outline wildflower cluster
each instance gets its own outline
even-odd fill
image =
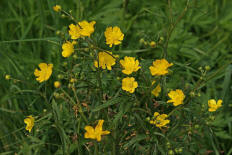
[[[49,108],[52,108],[54,117],[60,117],[55,110],[63,110],[67,103],[69,109],[67,110],[75,121],[80,121],[74,127],[80,139],[90,139],[86,140],[82,143],[91,147],[92,143],[90,140],[94,140],[95,148],[98,147],[96,143],[102,141],[104,134],[106,139],[110,137],[116,138],[117,123],[124,119],[129,119],[136,124],[135,118],[131,119],[127,112],[142,111],[143,115],[136,114],[136,120],[143,121],[141,118],[148,118],[145,127],[142,127],[147,136],[145,141],[153,143],[155,138],[151,139],[147,138],[157,131],[164,132],[164,128],[168,130],[174,123],[173,119],[177,120],[180,116],[176,113],[181,111],[183,107],[188,106],[194,95],[187,95],[190,90],[194,94],[197,89],[186,89],[183,87],[178,88],[178,84],[169,88],[168,81],[169,83],[170,69],[176,68],[176,63],[169,62],[168,58],[164,56],[160,59],[158,58],[148,63],[148,66],[144,65],[142,58],[133,57],[128,55],[124,57],[123,52],[112,47],[122,44],[124,37],[123,31],[118,26],[110,27],[106,27],[104,33],[104,44],[107,49],[100,47],[94,39],[95,28],[99,24],[95,21],[91,21],[83,20],[67,25],[68,30],[65,31],[66,35],[63,39],[60,52],[60,56],[64,61],[61,70],[57,66],[50,63],[43,62],[38,64],[38,68],[35,68],[34,73],[35,79],[39,84],[48,81],[53,73],[52,84],[53,93],[48,100],[46,93],[39,93],[45,100]],[[222,100],[209,99],[208,102],[208,112],[214,112],[222,106]],[[24,120],[26,127],[25,129],[31,132],[35,124],[35,117],[29,115]],[[53,7],[55,12],[62,12],[61,6],[57,5]],[[150,44],[151,50],[159,44],[152,40]],[[125,133],[130,138],[137,135],[136,130],[132,133]],[[103,130],[103,126],[104,120],[111,125],[105,128],[109,130]],[[9,75],[5,75],[6,81],[13,78]],[[45,85],[41,85],[40,88],[45,87],[49,86],[49,81]],[[57,109],[57,105],[61,100],[62,105]],[[129,121],[128,122],[128,129],[132,126]],[[55,122],[64,119],[56,118]],[[97,120],[98,124],[94,127],[89,124],[95,125]],[[112,93],[108,90],[116,90]],[[59,72],[57,77],[55,71]]]

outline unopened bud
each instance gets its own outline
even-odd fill
[[[61,84],[59,81],[55,81],[54,84],[55,89],[56,88],[60,88]]]
[[[150,43],[150,47],[155,48],[156,46],[156,42],[152,41]]]
[[[195,92],[193,91],[191,91],[190,94],[191,97],[194,97],[195,96]]]
[[[73,57],[75,60],[79,57],[75,54],[74,53]]]
[[[173,150],[169,150],[168,153],[168,155],[174,155],[174,151]]]
[[[5,74],[5,79],[8,80],[10,80],[11,76],[7,74],[6,76]]]
[[[56,35],[60,35],[61,33],[62,32],[58,30],[57,32],[56,30]]]
[[[61,74],[60,74],[56,77],[59,79],[63,79],[65,77]]]
[[[205,65],[205,70],[208,71],[211,69],[209,65],[207,65],[206,67]]]
[[[63,64],[62,64],[64,67],[67,66],[68,63],[67,62],[63,62]]]
[[[145,41],[144,38],[141,38],[139,41],[140,44],[144,44]]]

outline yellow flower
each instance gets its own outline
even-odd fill
[[[79,22],[78,23],[81,28],[81,29],[80,33],[81,31],[81,36],[83,36],[86,37],[84,36],[90,37],[90,36],[94,31],[94,26],[96,23],[97,22],[93,21],[89,23],[88,22],[84,20],[85,21]]]
[[[6,76],[5,74],[5,79],[8,80],[12,79],[11,78],[11,76],[7,74]]]
[[[222,106],[222,102],[223,102],[220,98],[217,102],[213,99],[209,99],[211,100],[208,100],[208,107],[209,107],[208,111],[210,112],[214,112],[215,111]]]
[[[156,87],[156,88],[153,89],[151,93],[156,97],[158,97],[160,92],[161,92],[161,88],[159,83]],[[152,85],[155,84],[156,81],[154,81],[153,80]]]
[[[54,84],[55,89],[56,88],[60,88],[61,84],[59,81],[55,81]]]
[[[65,57],[65,58],[70,56],[74,51],[74,46],[76,43],[74,40],[72,43],[68,41],[66,41],[62,46],[63,51],[62,52],[62,56]]]
[[[158,76],[160,75],[164,75],[168,73],[168,69],[167,71],[168,67],[169,67],[173,65],[173,63],[170,64],[166,59],[163,59],[159,60],[153,61],[153,65],[149,67],[150,71],[153,76],[158,75]]]
[[[112,52],[111,52],[105,53],[107,52],[100,52],[98,53],[99,65],[97,60],[94,61],[94,63],[95,67],[98,68],[98,66],[102,68],[102,69],[106,69],[107,68],[109,70],[113,69],[112,68],[111,66],[115,65],[115,60],[116,62],[115,58],[110,55],[111,53],[112,54]],[[110,53],[110,54],[107,54],[109,53]]]
[[[106,38],[106,44],[109,44],[109,47],[112,47],[113,43],[115,45],[119,45],[123,39],[124,37],[124,35],[121,31],[119,27],[116,26],[112,28],[112,27],[105,28],[107,29],[105,31],[104,34]]]
[[[69,27],[70,31],[69,29],[69,34],[71,37],[71,39],[77,39],[81,37],[81,30],[79,26],[78,25],[70,24]]]
[[[77,25],[71,24],[69,25],[70,31],[69,29],[69,33],[71,37],[71,39],[77,39],[81,37],[90,37],[90,36],[94,31],[94,25],[97,23],[94,21],[90,22],[90,23],[84,20],[85,21],[78,22],[78,24]]]
[[[84,136],[85,138],[96,139],[97,141],[101,141],[101,137],[102,135],[106,135],[110,133],[111,132],[107,130],[105,131],[102,130],[102,127],[104,120],[99,120],[97,126],[96,125],[95,129],[91,126],[85,126],[85,130],[88,132],[85,132]]]
[[[61,6],[59,5],[55,5],[54,7],[53,5],[53,10],[57,12],[61,11]]]
[[[133,77],[126,77],[128,78],[123,78],[122,81],[122,89],[131,93],[134,93],[136,87],[137,89],[138,85],[138,84]]]
[[[39,66],[40,70],[36,69],[35,68],[34,74],[37,78],[35,79],[38,81],[41,83],[41,82],[46,81],[49,79],[52,73],[53,64],[40,63],[38,66]]]
[[[161,128],[162,127],[166,127],[167,124],[171,122],[169,121],[171,120],[165,119],[169,116],[165,114],[161,114],[161,115],[157,112],[155,112],[154,115],[153,120],[150,120],[150,124],[152,124],[157,125],[155,126]]]
[[[25,129],[29,131],[30,133],[34,125],[34,118],[31,114],[29,117],[28,115],[26,119],[24,119],[24,123],[26,123],[26,125],[27,125]]]
[[[124,59],[125,60],[120,60],[120,63],[124,69],[125,70],[122,70],[123,73],[129,75],[133,72],[139,71],[137,70],[141,68],[139,65],[139,61],[137,59],[136,61],[134,57],[129,57],[125,56]]]
[[[177,89],[174,91],[170,91],[168,94],[168,95],[171,99],[172,100],[168,100],[167,103],[173,102],[174,107],[175,106],[179,106],[177,105],[183,104],[183,101],[185,97],[184,93],[181,91],[183,90]]]

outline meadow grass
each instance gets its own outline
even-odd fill
[[[26,0],[1,0],[0,5],[0,35],[0,70],[1,74],[0,81],[0,154],[123,154],[232,154],[232,148],[231,82],[232,64],[231,39],[232,29],[232,1],[226,0],[217,1],[213,0],[204,1],[192,0],[172,0],[164,1],[160,0],[146,1],[126,0],[122,1],[114,0],[105,0],[93,1],[89,0],[63,1],[41,0],[36,1]],[[95,31],[92,37],[97,45],[119,55],[121,59],[125,56],[132,56],[137,58],[143,68],[133,75],[138,81],[139,87],[134,94],[125,93],[121,87],[121,81],[124,76],[121,72],[119,63],[115,67],[115,71],[103,71],[93,66],[94,56],[90,55],[91,49],[77,54],[77,58],[63,58],[61,54],[63,41],[68,39],[68,25],[74,22],[69,17],[63,16],[61,12],[54,12],[52,7],[58,4],[78,21],[96,21]],[[160,97],[156,98],[150,94],[152,78],[148,69],[154,59],[165,58],[174,64],[170,69],[169,75],[160,79],[162,90]],[[98,119],[105,119],[103,130],[109,130],[112,134],[104,136],[101,142],[84,138],[84,127],[88,125],[95,126]],[[125,35],[122,44],[111,49],[105,43],[104,31],[107,26],[119,26]],[[54,69],[51,78],[42,84],[35,80],[34,71],[40,62],[53,63]],[[171,125],[167,128],[162,130],[148,123],[147,119],[156,111],[164,112],[170,115]],[[186,105],[175,108],[170,105],[166,106],[167,94],[171,89],[182,89],[186,96]],[[210,98],[223,100],[223,106],[216,113],[209,113],[207,103]],[[23,120],[31,114],[35,117],[35,125],[31,133],[25,130],[25,124]],[[69,80],[72,75],[79,80],[73,88]],[[62,87],[58,89],[53,87],[53,82],[58,80],[62,81]],[[151,49],[149,44],[152,40],[161,45]],[[10,80],[5,79],[6,74],[11,76]],[[59,98],[54,97],[54,93],[59,93]]]

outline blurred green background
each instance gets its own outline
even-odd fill
[[[0,0],[0,7],[0,82],[0,153],[7,154],[12,154],[17,151],[20,154],[32,154],[32,149],[37,148],[34,153],[43,154],[53,154],[56,150],[56,144],[49,144],[59,140],[55,134],[49,135],[51,131],[47,131],[48,135],[44,135],[41,139],[31,139],[24,129],[25,125],[23,120],[26,116],[31,114],[38,115],[44,111],[47,107],[43,104],[43,99],[37,96],[35,92],[29,90],[34,89],[37,85],[33,73],[36,66],[41,62],[53,63],[57,67],[62,65],[61,48],[62,40],[57,31],[64,32],[68,32],[68,25],[74,22],[66,18],[62,18],[60,13],[54,12],[52,8],[55,4],[61,5],[64,10],[71,11],[71,14],[79,20],[97,21],[94,37],[96,37],[100,46],[106,48],[103,32],[107,26],[119,26],[125,35],[125,37],[119,51],[123,55],[133,55],[150,61],[161,57],[162,52],[161,48],[152,49],[145,45],[140,43],[141,38],[148,42],[153,41],[158,42],[162,36],[165,42],[167,38],[167,31],[171,23],[178,21],[169,41],[167,53],[167,58],[176,64],[177,67],[173,67],[174,72],[170,78],[173,80],[169,87],[184,85],[184,83],[195,84],[200,77],[200,72],[198,68],[208,65],[211,67],[209,74],[213,76],[206,83],[202,88],[202,95],[199,99],[199,102],[207,102],[208,98],[223,99],[223,111],[214,126],[218,132],[214,137],[205,137],[205,146],[203,146],[204,151],[210,150],[214,150],[224,151],[224,153],[232,153],[232,131],[231,127],[232,117],[231,113],[232,99],[231,89],[232,57],[232,0],[189,0],[189,6],[180,21],[179,16],[183,13],[187,0],[172,0],[169,6],[168,1],[160,0],[99,0],[95,1],[91,0],[67,0],[63,1],[49,0]],[[24,81],[20,83],[12,81],[5,81],[5,74],[9,74],[14,78]],[[58,73],[55,69],[53,78]],[[51,117],[49,114],[45,117]],[[52,81],[48,84],[52,85]],[[43,144],[45,140],[47,144]],[[34,142],[32,145],[30,141]]]

